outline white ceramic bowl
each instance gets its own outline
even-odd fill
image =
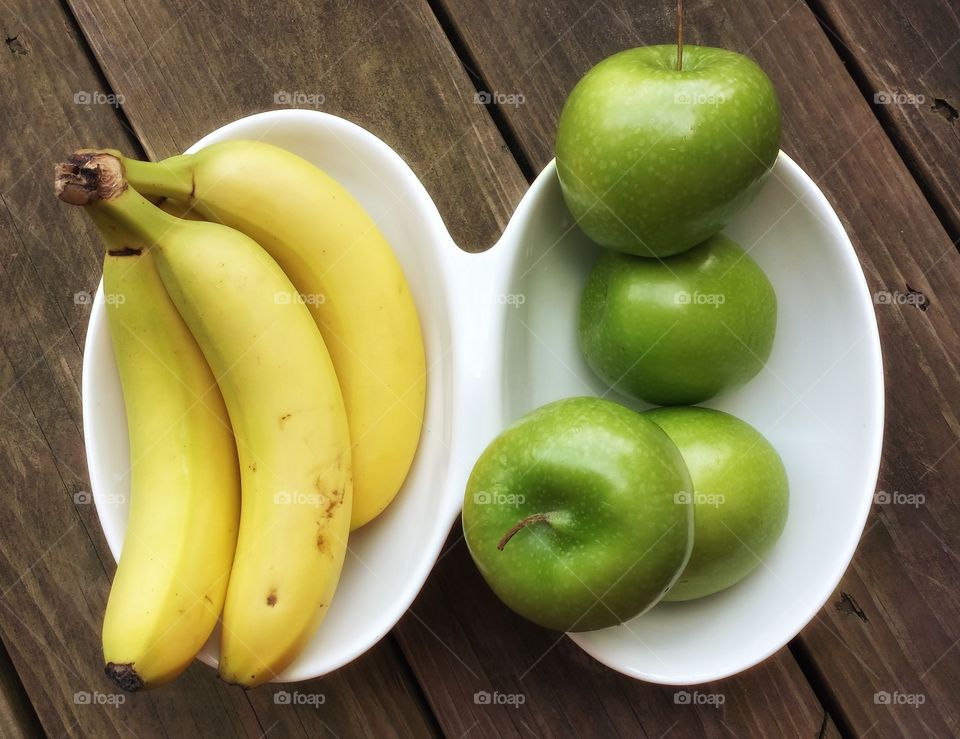
[[[525,196],[499,242],[483,255],[465,254],[455,246],[422,184],[395,152],[372,134],[340,118],[313,111],[284,110],[247,117],[206,136],[189,151],[226,139],[258,139],[284,147],[312,161],[345,185],[373,215],[403,264],[423,321],[429,370],[425,427],[414,466],[399,496],[383,515],[351,537],[344,573],[329,614],[304,653],[277,679],[288,682],[326,674],[351,661],[375,644],[407,610],[428,575],[461,505],[463,490],[476,456],[506,424],[541,404],[566,396],[609,392],[589,371],[577,349],[575,328],[580,289],[597,250],[575,227],[563,204],[553,163],[547,166]],[[856,547],[870,506],[880,459],[883,392],[879,342],[871,299],[853,249],[833,211],[813,182],[783,153],[758,199],[726,230],[762,264],[777,290],[780,308],[777,340],[767,369],[746,386],[707,404],[741,416],[764,432],[782,454],[791,482],[791,508],[785,533],[762,567],[727,592],[689,604],[665,604],[621,627],[571,637],[602,663],[637,678],[668,684],[689,684],[720,678],[750,667],[782,647],[815,615],[839,581]],[[119,381],[107,330],[101,288],[94,303],[84,357],[83,392],[85,439],[92,490],[107,541],[117,558],[126,528],[129,485],[126,423]],[[207,664],[217,665],[216,633],[200,655]]]

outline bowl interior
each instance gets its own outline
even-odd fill
[[[827,201],[796,164],[781,153],[772,175],[756,199],[725,231],[746,248],[771,279],[780,302],[775,347],[766,369],[746,385],[704,404],[744,418],[764,433],[781,454],[789,475],[791,498],[787,528],[773,551],[751,575],[731,589],[699,601],[662,605],[620,627],[571,636],[580,646],[602,662],[635,677],[670,684],[692,684],[727,676],[753,665],[779,649],[813,618],[839,581],[859,540],[876,483],[882,434],[882,371],[873,305],[852,246]],[[500,246],[516,252],[507,293],[524,296],[507,310],[503,373],[503,416],[507,422],[549,401],[575,395],[603,395],[641,410],[647,406],[612,392],[590,370],[577,347],[578,300],[588,272],[599,251],[570,221],[552,165],[537,180]]]
[[[449,479],[452,420],[450,397],[452,384],[451,327],[448,300],[450,253],[455,249],[430,198],[412,172],[392,150],[365,130],[335,117],[308,111],[282,111],[245,118],[213,133],[193,148],[228,139],[256,139],[282,146],[317,164],[348,188],[378,223],[403,265],[421,316],[429,370],[425,423],[414,465],[400,493],[385,513],[350,537],[346,564],[330,612],[304,653],[278,678],[281,682],[323,675],[355,658],[379,640],[407,609],[431,569],[459,507],[463,489],[452,489]],[[129,458],[126,420],[120,385],[100,294],[93,308],[84,361],[84,414],[86,446],[93,493],[106,538],[115,557],[119,556],[127,523],[129,492]],[[216,666],[219,640],[214,633],[200,656],[206,663]]]

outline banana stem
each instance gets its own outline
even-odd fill
[[[193,174],[189,165],[190,155],[179,155],[157,162],[147,162],[123,157],[122,161],[129,182],[137,189],[152,196],[161,196],[179,200],[188,200],[194,193],[194,185]]]
[[[124,163],[116,153],[107,151],[78,151],[65,162],[57,165],[55,176],[55,191],[59,198],[69,204],[90,207],[92,213],[105,221],[118,224],[134,236],[148,244],[156,244],[167,231],[181,223],[180,219],[166,213],[130,187],[127,181]]]

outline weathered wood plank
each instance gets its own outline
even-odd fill
[[[323,109],[361,123],[395,147],[425,181],[457,239],[463,246],[480,247],[491,244],[526,187],[518,168],[483,108],[474,103],[474,90],[425,3],[378,5],[287,4],[281,17],[255,26],[243,5],[212,4],[174,24],[187,3],[142,13],[122,3],[70,0],[111,82],[126,95],[125,110],[151,154],[164,155],[181,149],[207,131],[241,115],[273,107],[274,90],[324,94]],[[788,653],[781,656],[750,683],[739,679],[723,687],[731,697],[726,709],[676,706],[671,692],[652,690],[596,667],[564,641],[550,656],[552,669],[531,672],[537,717],[528,706],[519,713],[473,704],[474,692],[487,689],[508,690],[508,680],[480,678],[483,674],[517,676],[530,665],[519,658],[552,636],[511,618],[507,634],[497,626],[505,611],[481,585],[462,549],[442,561],[452,574],[434,578],[413,612],[399,628],[401,643],[445,732],[456,737],[468,729],[485,736],[523,733],[520,717],[540,735],[562,735],[573,725],[589,733],[595,715],[610,712],[602,726],[657,735],[674,725],[702,727],[707,734],[722,735],[725,717],[742,730],[813,734],[823,725],[823,713]],[[594,699],[571,703],[569,716],[556,709],[582,681],[570,679],[588,664],[581,688]],[[148,62],[137,62],[150,40],[137,27],[166,32],[150,50]],[[747,691],[762,687],[767,701],[748,702]],[[201,61],[184,70],[182,60],[203,53]],[[466,717],[485,722],[472,727]]]
[[[933,205],[954,240],[960,239],[960,190],[957,186],[960,167],[960,39],[960,9],[955,2],[898,2],[887,0],[860,3],[849,0],[818,0],[810,4],[826,25],[839,54],[857,74],[863,92]]]
[[[340,115],[367,128],[393,146],[415,170],[434,197],[455,238],[464,248],[479,249],[491,245],[523,186],[514,169],[495,166],[503,160],[502,143],[481,106],[473,103],[473,90],[456,83],[464,78],[426,2],[346,3],[300,1],[271,9],[258,2],[176,0],[159,8],[152,4],[133,4],[112,0],[69,0],[113,88],[126,94],[124,109],[151,158],[178,153],[212,129],[248,114],[281,107],[313,107]],[[289,102],[277,102],[285,93]]]
[[[458,525],[452,533],[444,554],[419,598],[398,628],[401,644],[420,677],[429,700],[448,736],[515,737],[704,736],[708,737],[817,736],[835,729],[787,650],[737,678],[688,688],[657,686],[630,679],[594,661],[562,634],[546,631],[515,615],[497,600],[473,566]],[[685,703],[684,691],[694,697]]]
[[[878,504],[850,571],[829,605],[802,635],[802,643],[852,732],[888,736],[956,733],[960,724],[960,706],[955,693],[960,681],[960,623],[956,616],[960,603],[958,503],[952,489],[960,471],[958,362],[960,358],[960,313],[953,298],[960,283],[960,256],[806,5],[788,0],[768,0],[751,4],[687,2],[687,40],[749,52],[769,73],[780,93],[784,114],[784,148],[819,183],[845,223],[864,266],[870,287],[895,299],[877,306],[887,374],[887,447],[878,489],[892,494],[925,496],[923,505]],[[479,74],[493,92],[524,95],[525,104],[501,109],[519,147],[537,169],[550,159],[556,122],[564,97],[583,73],[605,55],[634,45],[668,42],[673,38],[672,4],[551,2],[547,7],[443,0],[443,6]],[[922,706],[881,704],[883,693],[922,697]],[[898,298],[913,290],[923,293],[930,303]],[[861,605],[866,621],[851,613],[849,595]],[[865,19],[873,13],[873,2],[858,10]],[[885,49],[880,45],[872,53],[881,65]],[[524,29],[524,33],[504,33],[502,29]],[[938,33],[938,50],[947,41]],[[905,75],[925,72],[903,69]]]
[[[325,694],[324,705],[274,705],[271,687],[248,693],[219,683],[209,669],[196,663],[175,683],[161,691],[118,698],[102,673],[99,632],[114,565],[90,504],[81,431],[81,349],[90,308],[86,297],[95,287],[101,271],[102,246],[83,214],[60,205],[51,193],[52,164],[77,146],[109,143],[135,153],[140,147],[102,96],[107,91],[69,15],[58,3],[34,4],[25,0],[0,5],[0,27],[7,42],[0,52],[0,74],[8,103],[0,108],[4,156],[0,161],[0,487],[0,633],[17,671],[4,670],[3,685],[21,679],[45,731],[52,736],[259,736],[272,727],[283,727],[283,735],[330,734],[372,736],[432,735],[435,729],[421,701],[411,699],[414,685],[394,644],[380,645],[362,661],[328,679],[305,684],[301,689]],[[10,714],[28,735],[37,735],[36,727],[11,703]],[[370,702],[370,689],[376,689],[377,702]]]
[[[0,736],[11,739],[18,739],[39,736],[42,732],[42,728],[27,694],[5,649],[0,644]]]

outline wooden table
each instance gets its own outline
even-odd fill
[[[727,47],[752,55],[772,77],[784,105],[783,147],[822,187],[850,234],[873,291],[920,293],[926,298],[877,305],[888,387],[885,453],[878,490],[924,496],[923,506],[875,505],[853,564],[824,609],[789,647],[746,674],[702,688],[725,695],[723,706],[676,704],[673,689],[636,682],[596,664],[568,641],[516,618],[482,585],[456,528],[424,590],[406,617],[374,650],[336,674],[297,687],[325,697],[321,706],[276,704],[272,686],[249,691],[225,685],[199,663],[168,688],[128,697],[122,706],[79,703],[75,694],[112,691],[102,674],[99,629],[114,565],[89,500],[81,421],[81,351],[90,305],[75,297],[96,288],[103,248],[81,213],[58,204],[51,192],[52,164],[78,146],[111,146],[155,159],[177,153],[207,132],[243,115],[274,108],[278,91],[314,95],[319,108],[357,122],[393,146],[424,181],[458,243],[472,251],[492,245],[533,176],[549,161],[559,107],[580,74],[614,50],[672,39],[672,3],[599,0],[529,3],[486,0],[388,0],[355,2],[223,0],[0,0],[3,156],[0,160],[0,432],[0,729],[5,736],[435,736],[611,737],[947,736],[960,734],[960,608],[960,257],[956,249],[960,228],[960,16],[950,0],[754,0],[742,3],[687,0],[686,41]],[[524,694],[521,707],[477,705],[473,694],[482,690]],[[921,706],[878,704],[879,691],[924,696]],[[520,104],[478,104],[477,90],[501,94]]]

